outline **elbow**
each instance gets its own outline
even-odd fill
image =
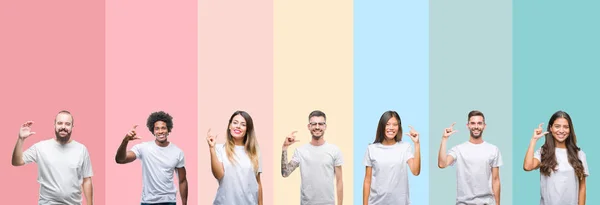
[[[413,174],[415,176],[419,176],[420,174],[420,170],[416,170],[418,171],[414,171]]]
[[[438,162],[438,168],[443,169],[446,167],[440,162]]]
[[[282,173],[282,177],[286,178],[290,175],[288,173],[282,172],[281,175]]]
[[[524,165],[523,167],[524,171],[532,171],[533,170],[532,167],[528,166],[529,165]]]
[[[21,162],[13,160],[12,162],[11,160],[11,165],[15,167],[21,166],[24,165],[24,162],[21,161]]]
[[[125,164],[124,160],[120,160],[119,158],[115,158],[115,162],[118,164]]]

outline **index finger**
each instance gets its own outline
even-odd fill
[[[290,136],[294,136],[295,137],[294,135],[299,131],[294,131],[292,132],[291,132]]]
[[[138,125],[137,124],[133,126],[133,129],[136,129]]]
[[[407,126],[411,129],[409,130],[414,130],[414,128],[410,125]]]
[[[542,129],[542,127],[544,123],[540,123],[538,128],[541,129]]]
[[[454,128],[452,127],[457,123],[455,122],[451,124],[453,125],[450,126],[450,128]]]
[[[207,132],[207,135],[210,135],[211,128],[209,128]]]

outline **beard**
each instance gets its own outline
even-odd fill
[[[478,139],[482,136],[483,132],[483,130],[475,129],[471,130],[470,129],[470,134],[473,138]],[[479,131],[479,133],[480,134],[476,135],[472,132],[475,130]]]
[[[60,130],[55,130],[55,134],[57,141],[62,142],[68,142],[70,140],[71,132],[70,132],[66,129],[58,129]],[[60,132],[63,131],[67,132],[67,135],[63,137],[61,135],[60,137]]]
[[[312,138],[316,140],[319,140],[324,135],[323,130],[317,130],[321,132],[319,136],[312,134],[312,132],[315,132],[313,131],[311,132]]]

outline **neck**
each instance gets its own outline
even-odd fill
[[[395,139],[391,139],[385,138],[382,143],[384,145],[391,145],[396,144],[396,143]]]
[[[566,148],[566,143],[564,142],[565,141],[561,142],[555,140],[555,147],[558,148]]]
[[[70,143],[71,141],[70,137],[61,138],[57,137],[56,139],[55,137],[55,141],[62,145],[64,145]]]
[[[165,142],[160,142],[157,140],[155,140],[155,142],[158,146],[163,147],[165,147],[169,145],[171,143],[167,140],[163,141]]]
[[[483,143],[483,141],[482,136],[478,138],[474,138],[472,135],[469,140],[469,142],[473,143],[474,144],[479,144]]]
[[[317,139],[318,138],[312,137],[311,143],[310,144],[315,146],[319,146],[324,144],[325,142],[324,138],[323,137],[322,135],[321,137]]]
[[[243,139],[233,138],[234,144],[234,145],[239,146],[244,146],[244,144]]]

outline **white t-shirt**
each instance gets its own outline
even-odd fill
[[[215,150],[218,160],[223,163],[224,171],[224,176],[219,182],[219,186],[213,205],[254,205],[258,204],[258,183],[256,179],[257,172],[255,172],[251,161],[248,155],[246,154],[244,146],[235,146],[234,150],[235,154],[236,164],[232,164],[228,158],[223,144],[216,144]],[[262,173],[260,151],[259,153],[258,173]]]
[[[341,166],[343,162],[341,151],[337,146],[326,142],[320,146],[315,146],[308,144],[302,146],[296,149],[291,160],[299,163],[301,175],[301,205],[331,205],[335,203],[334,185],[335,169],[336,166]]]
[[[502,158],[499,150],[496,146],[486,142],[479,144],[474,144],[468,141],[452,148],[447,154],[450,155],[455,159],[451,164],[456,166],[457,182],[457,195],[456,204],[485,204],[492,205],[496,204],[492,187],[492,168],[503,166]]]
[[[62,145],[54,139],[48,139],[35,144],[25,151],[22,158],[25,163],[37,162],[38,168],[38,181],[40,184],[38,204],[57,204],[80,205],[82,200],[81,193],[83,179],[89,177],[93,176],[91,161],[87,150],[85,146],[73,140],[69,143]]]
[[[572,166],[568,161],[567,148],[555,148],[555,154],[557,161],[557,170],[553,172],[548,177],[540,173],[540,182],[541,198],[540,205],[578,205],[579,185],[579,181]],[[577,155],[582,162],[584,173],[587,178],[589,172],[585,153],[580,150]],[[534,158],[538,159],[541,163],[541,149],[538,149],[534,154]]]
[[[142,168],[142,195],[141,203],[148,203],[176,202],[176,198],[177,190],[174,184],[174,173],[176,172],[176,168],[181,168],[185,166],[185,159],[183,151],[171,142],[168,146],[164,147],[159,146],[153,141],[147,141],[133,146],[131,150],[135,153],[136,157],[141,160]]]
[[[387,205],[391,204],[404,205],[410,204],[408,180],[408,166],[407,161],[412,158],[414,158],[414,153],[410,144],[405,142],[400,141],[392,145],[384,145],[380,143],[370,144],[367,148],[363,163],[368,167],[372,167],[372,175],[369,198],[368,201],[370,205],[378,204]]]

